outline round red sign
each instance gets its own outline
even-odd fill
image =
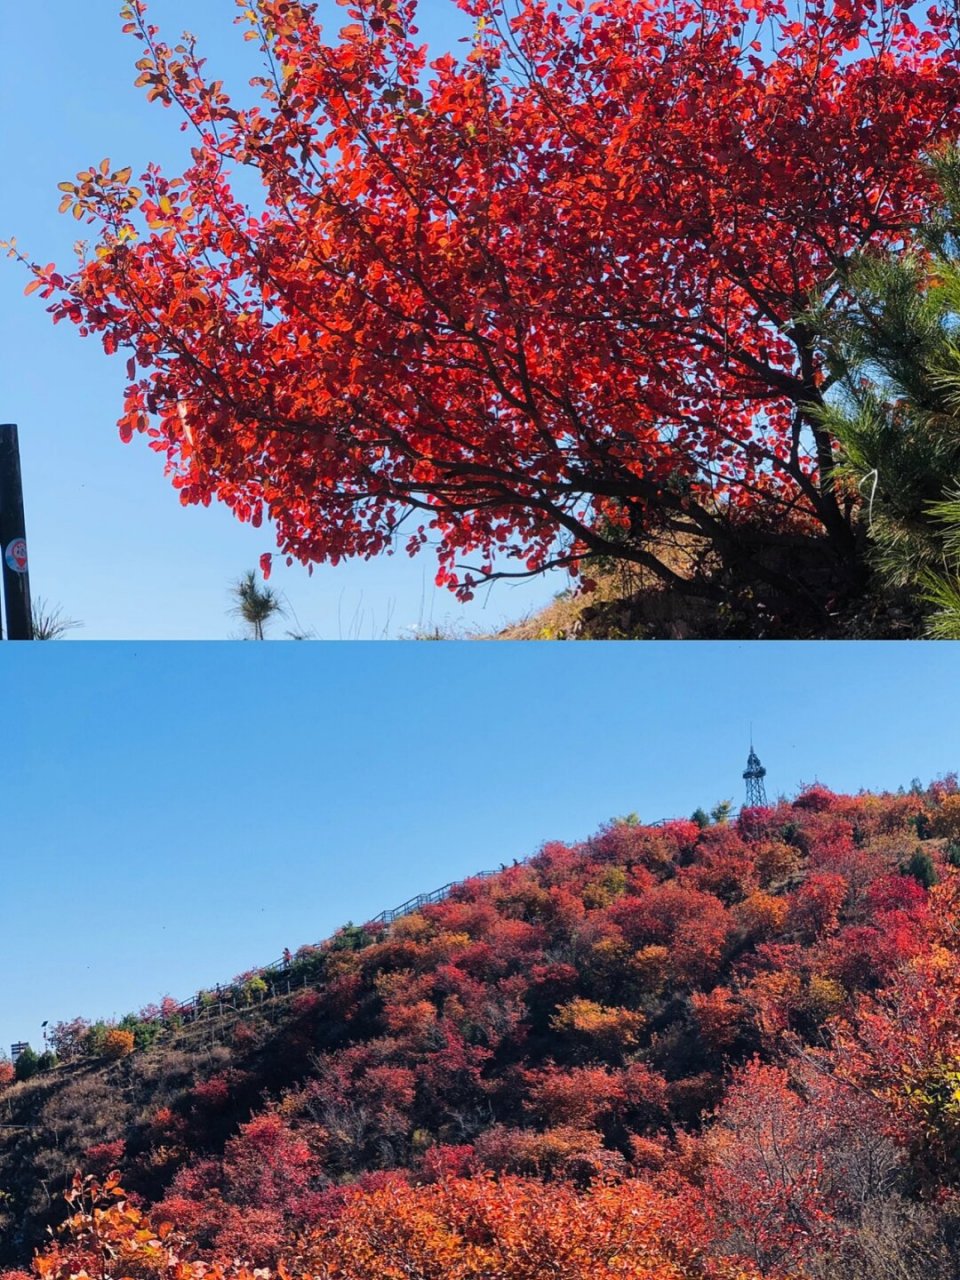
[[[17,538],[9,543],[5,552],[5,561],[8,567],[19,574],[27,573],[27,551],[25,539]]]

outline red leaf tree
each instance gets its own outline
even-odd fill
[[[825,626],[829,593],[859,577],[852,496],[834,487],[835,446],[811,413],[829,384],[804,315],[813,291],[838,291],[845,261],[857,248],[894,243],[931,195],[921,156],[955,129],[960,98],[952,19],[935,7],[922,34],[905,15],[865,0],[813,0],[795,17],[781,0],[517,0],[455,0],[475,24],[468,53],[433,58],[416,40],[416,0],[354,0],[340,35],[324,34],[311,6],[295,0],[238,0],[247,36],[264,56],[259,103],[239,106],[207,75],[191,39],[171,49],[148,19],[144,0],[128,0],[124,28],[142,44],[138,81],[150,98],[182,109],[196,134],[190,166],[171,179],[152,165],[139,180],[105,162],[63,185],[63,207],[99,228],[94,254],[69,276],[32,264],[56,320],[66,317],[130,358],[121,436],[142,432],[165,458],[184,504],[224,501],[241,520],[273,519],[281,552],[308,564],[436,543],[440,581],[465,597],[489,575],[535,573],[605,554],[635,563],[677,589],[720,601],[728,592],[716,568],[734,569],[763,598]],[[247,167],[262,180],[262,202],[248,209],[230,186],[230,171]],[[676,547],[692,559],[678,571]]]

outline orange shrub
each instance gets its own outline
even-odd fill
[[[762,887],[767,888],[773,884],[788,879],[800,864],[800,853],[798,849],[783,842],[773,842],[761,845],[755,856],[755,869]]]
[[[938,836],[953,840],[960,840],[960,793],[945,795],[937,812],[934,821],[934,833]]]
[[[704,1223],[688,1198],[664,1196],[640,1181],[598,1185],[585,1194],[560,1184],[546,1184],[510,1176],[494,1181],[485,1178],[459,1179],[422,1189],[397,1184],[349,1200],[342,1216],[307,1249],[308,1268],[315,1275],[336,1277],[340,1280],[416,1276],[422,1280],[538,1280],[548,1274],[556,1280],[686,1280],[703,1277]],[[757,1274],[752,1268],[719,1261],[711,1272],[712,1276],[754,1280]]]
[[[736,906],[734,913],[737,922],[751,938],[764,937],[780,931],[787,916],[788,906],[786,899],[761,891],[756,891]]]
[[[377,1187],[347,1193],[341,1212],[301,1240],[295,1272],[321,1280],[396,1280],[415,1276],[420,1280],[540,1280],[549,1274],[552,1280],[704,1280],[763,1280],[757,1269],[741,1261],[720,1259],[704,1266],[704,1253],[712,1241],[713,1225],[689,1195],[666,1195],[640,1180],[604,1181],[587,1191],[509,1175],[502,1177],[453,1178],[418,1188],[389,1176]],[[253,1271],[233,1259],[191,1264],[191,1244],[170,1227],[151,1223],[112,1180],[100,1186],[78,1180],[68,1195],[73,1212],[63,1238],[48,1245],[34,1260],[34,1274],[44,1280],[65,1280],[80,1274],[150,1277],[154,1280],[179,1280],[192,1276],[215,1280],[266,1280],[287,1274],[286,1269]]]
[[[562,1032],[574,1032],[585,1040],[595,1042],[598,1047],[627,1049],[635,1045],[645,1023],[644,1014],[623,1008],[611,1008],[594,1001],[578,997],[560,1006],[551,1020],[552,1029]]]
[[[106,1033],[103,1044],[103,1055],[110,1060],[118,1060],[129,1055],[134,1050],[134,1035],[131,1031],[117,1028],[113,1028]]]

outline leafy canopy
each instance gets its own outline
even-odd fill
[[[294,0],[237,0],[245,36],[262,54],[258,103],[240,106],[206,72],[192,36],[168,46],[140,0],[128,0],[123,27],[141,46],[138,83],[152,100],[181,109],[195,136],[189,164],[180,176],[96,164],[62,185],[62,208],[95,228],[92,251],[71,274],[30,264],[53,313],[129,355],[121,437],[142,433],[164,458],[184,504],[224,501],[242,521],[274,520],[280,551],[307,564],[436,544],[438,580],[467,599],[480,579],[615,555],[718,601],[717,558],[769,591],[810,601],[776,559],[812,549],[842,576],[856,558],[850,508],[833,487],[834,442],[812,412],[828,382],[806,325],[795,319],[856,249],[890,243],[922,216],[931,181],[918,159],[957,126],[956,15],[934,6],[921,33],[905,13],[861,0],[816,0],[795,13],[783,0],[515,0],[456,0],[475,26],[462,55],[432,56],[416,37],[416,0],[354,0],[339,34],[323,32],[313,6]],[[230,182],[245,167],[262,183],[262,208],[247,209]],[[697,562],[681,575],[664,547],[674,544]]]

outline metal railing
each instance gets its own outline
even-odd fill
[[[395,908],[382,911],[359,927],[387,926],[425,906],[442,902],[456,889],[476,879],[484,879],[500,874],[505,868],[478,872],[461,881],[451,882],[431,892],[417,895]],[[191,1020],[206,1008],[215,1004],[219,1010],[237,1007],[230,996],[238,983],[232,982],[223,986],[219,985],[166,1009],[161,1016],[166,1021],[176,1018]],[[303,945],[293,953],[286,951],[280,959],[250,971],[249,978],[272,976],[282,978],[297,962],[314,953],[328,950],[345,932],[342,926],[336,933],[316,943]],[[524,859],[518,866],[529,860]]]
[[[481,871],[463,881],[451,882],[432,892],[415,896],[396,908],[383,911],[366,923],[387,925],[406,915],[411,914],[424,906],[440,902],[446,899],[452,891],[472,879],[487,878],[501,873],[499,871]]]
[[[335,934],[316,943],[303,945],[295,952],[286,951],[280,959],[248,972],[247,981],[258,977],[267,982],[268,992],[260,998],[266,998],[292,989],[292,983],[283,979],[296,964],[314,953],[326,951],[345,935],[343,926]],[[510,871],[512,867],[504,865],[496,870],[480,871],[459,881],[451,882],[433,891],[416,895],[397,907],[384,910],[364,923],[361,929],[371,926],[385,927],[423,907],[444,901],[455,890],[477,879],[485,879]],[[189,1022],[215,1006],[218,1011],[238,1007],[232,996],[239,984],[235,981],[206,991],[178,1004],[172,1010],[168,1006],[161,1016],[165,1022],[177,1018]],[[671,819],[660,819],[653,822],[641,822],[642,827],[661,827]],[[534,856],[518,860],[513,866],[525,866]]]

